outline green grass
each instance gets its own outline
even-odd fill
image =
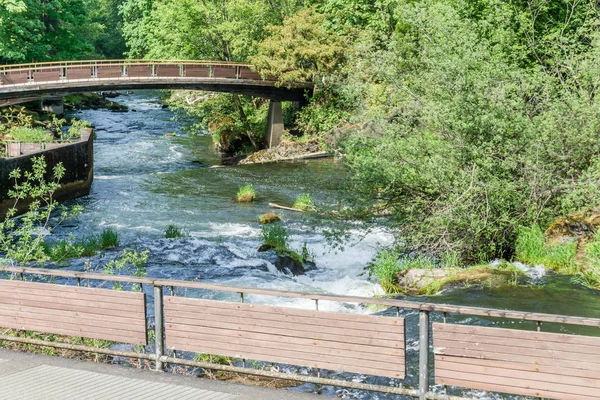
[[[170,239],[177,239],[189,236],[188,232],[187,232],[182,228],[176,225],[172,224],[171,224],[166,228],[165,233],[165,238]]]
[[[560,273],[569,274],[573,274],[577,272],[576,258],[577,246],[575,242],[560,244],[549,246],[543,232],[539,226],[535,226],[530,228],[521,228],[518,234],[516,245],[516,259],[519,261],[529,265],[537,265],[541,264]]]
[[[272,223],[274,224],[263,225],[261,228],[261,234],[264,245],[273,248],[277,250],[287,250],[287,243],[289,235],[285,226],[281,223]]]
[[[598,230],[594,236],[593,240],[585,246],[586,257],[585,264],[581,272],[578,273],[574,279],[575,282],[592,289],[600,290],[600,230]]]
[[[370,274],[376,277],[385,292],[391,294],[401,293],[401,289],[397,286],[397,277],[398,273],[406,269],[406,264],[399,261],[399,253],[397,250],[387,249],[382,249],[377,255],[373,263],[368,266]]]
[[[52,244],[44,243],[44,252],[51,260],[59,264],[71,259],[85,257],[92,257],[101,250],[113,248],[119,246],[119,241],[117,232],[111,229],[105,229],[102,234],[87,236],[76,240],[72,234],[68,239],[62,239],[57,242]]]
[[[312,211],[316,210],[313,200],[310,194],[305,193],[298,196],[295,201],[293,207],[294,208],[305,211]]]
[[[37,128],[17,127],[9,130],[9,133],[13,140],[23,142],[50,142],[54,139],[53,135],[48,132],[42,128]]]
[[[239,188],[236,198],[238,202],[244,202],[246,203],[254,201],[256,198],[256,192],[252,184],[248,184],[243,186]]]
[[[448,274],[445,278],[436,280],[425,286],[419,290],[419,294],[424,295],[433,295],[440,292],[446,287],[450,285],[455,286],[459,285],[466,286],[478,285],[488,287],[512,286],[516,285],[522,280],[526,278],[526,274],[522,271],[510,264],[504,263],[495,268],[485,265],[477,265],[466,268],[460,268],[448,269]]]
[[[113,248],[118,247],[120,243],[119,236],[117,232],[111,228],[106,228],[99,236],[99,249],[109,249]]]

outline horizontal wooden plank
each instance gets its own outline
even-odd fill
[[[371,352],[379,354],[388,354],[391,352],[403,351],[404,347],[404,340],[391,341],[389,340],[382,340],[375,337],[348,337],[341,333],[327,333],[325,329],[320,332],[312,332],[309,330],[296,330],[288,328],[284,325],[280,325],[266,329],[259,327],[261,329],[253,329],[253,321],[249,320],[243,325],[237,324],[233,322],[211,321],[200,322],[195,320],[189,321],[178,315],[166,318],[167,326],[175,324],[182,326],[181,330],[190,331],[194,331],[201,327],[204,329],[215,329],[228,330],[235,334],[240,332],[275,335],[283,339],[292,337],[299,338],[303,340],[320,341],[342,347],[357,346],[364,348],[369,348]]]
[[[446,332],[435,336],[440,341],[450,342],[454,341],[462,343],[472,343],[498,345],[505,345],[512,349],[513,352],[518,353],[521,348],[565,352],[587,354],[592,354],[600,357],[600,338],[596,338],[588,337],[588,344],[577,344],[565,343],[554,341],[547,341],[535,338],[533,332],[528,338],[527,336],[521,339],[513,339],[505,337],[501,334],[497,336],[490,336],[471,334],[462,334]]]
[[[34,320],[11,321],[0,318],[0,326],[13,329],[33,331],[70,336],[92,338],[113,341],[122,343],[139,344],[146,345],[146,337],[136,333],[115,330],[104,328],[100,329],[91,327],[56,324],[50,329],[46,323],[39,323]]]
[[[28,295],[20,294],[17,298],[0,293],[0,303],[25,305],[43,308],[58,309],[65,309],[77,311],[80,310],[85,310],[91,313],[102,315],[120,315],[135,316],[145,313],[141,306],[136,306],[128,304],[104,303],[96,301],[71,299],[56,297],[44,297],[33,295]]]
[[[82,293],[72,292],[48,291],[38,288],[12,288],[0,286],[0,296],[4,297],[23,298],[26,296],[37,296],[53,302],[55,298],[62,299],[69,299],[83,301],[89,301],[102,304],[107,307],[99,307],[101,308],[111,308],[115,305],[128,306],[133,308],[137,311],[141,310],[143,306],[140,302],[140,292],[135,298],[129,297],[126,298],[113,296],[105,296],[104,293],[92,293],[86,292]]]
[[[137,300],[140,294],[139,292],[135,292],[115,290],[104,288],[93,288],[82,286],[65,285],[48,283],[31,282],[14,280],[4,280],[0,279],[0,287],[22,288],[31,289],[40,289],[46,291],[57,291],[64,293],[99,294],[110,298],[129,299]]]
[[[449,356],[437,355],[435,357],[435,361],[450,361],[454,363],[459,363],[473,365],[484,366],[482,367],[490,366],[522,371],[537,372],[548,374],[571,376],[594,379],[600,379],[600,370],[594,369],[580,369],[570,368],[561,364],[558,366],[553,366],[530,364],[526,364],[518,362],[491,360]]]
[[[534,349],[523,347],[513,347],[510,343],[497,345],[473,342],[465,342],[436,339],[434,341],[434,352],[438,354],[462,356],[467,355],[471,351],[483,352],[488,354],[488,359],[496,359],[495,357],[505,354],[523,356],[535,357],[540,365],[544,365],[545,360],[565,360],[585,362],[593,364],[597,364],[597,368],[600,368],[600,358],[593,354],[571,353],[567,351],[563,351],[548,349]]]
[[[319,361],[309,360],[292,356],[293,352],[285,352],[265,349],[264,353],[262,348],[240,348],[234,345],[222,347],[209,342],[191,343],[185,339],[176,339],[167,337],[169,348],[175,349],[206,353],[253,360],[281,363],[302,366],[368,374],[369,375],[382,376],[394,378],[404,378],[404,370],[399,371],[395,371],[387,369],[371,368],[365,365],[357,366],[334,363],[326,357]]]
[[[373,325],[382,325],[390,327],[403,327],[403,318],[353,314],[349,314],[301,309],[241,303],[235,303],[201,299],[189,298],[170,296],[165,296],[165,305],[167,308],[171,304],[177,304],[181,306],[179,309],[183,311],[185,306],[198,307],[202,307],[203,310],[211,308],[216,308],[220,310],[238,310],[245,313],[241,315],[249,315],[250,312],[268,314],[262,317],[267,320],[270,315],[284,315],[289,318],[295,316],[306,318],[310,321],[310,318],[315,318],[315,324],[320,324],[322,320],[331,321],[335,320],[342,324],[350,321],[361,325],[356,325],[357,329],[363,329],[373,331],[382,331]],[[251,315],[258,317],[256,313]],[[189,309],[191,312],[195,309]]]
[[[600,389],[600,379],[584,378],[575,376],[561,375],[536,371],[525,371],[521,369],[514,369],[509,367],[490,364],[486,366],[456,362],[451,358],[444,360],[435,359],[435,371],[442,370],[456,372],[485,375],[489,376],[492,382],[496,382],[496,378],[503,377],[513,379],[518,379],[526,383],[526,388],[546,389],[549,384],[558,384],[567,385],[573,387],[573,391],[568,391],[571,393],[577,393],[577,387]]]
[[[13,319],[16,321],[24,319],[35,320],[41,323],[45,323],[51,326],[56,323],[71,324],[69,325],[79,326],[103,328],[108,326],[112,329],[117,329],[125,331],[137,332],[141,332],[145,334],[146,329],[145,322],[141,319],[118,319],[115,317],[107,317],[102,319],[96,318],[85,318],[85,316],[76,316],[76,317],[61,315],[48,315],[41,312],[33,312],[11,311],[0,308],[0,318],[5,319]]]
[[[387,351],[394,351],[404,349],[404,341],[398,341],[384,340],[371,337],[347,337],[343,339],[346,344],[353,344],[383,348]],[[295,337],[315,340],[338,342],[341,340],[338,334],[317,333],[313,333],[309,331],[296,331],[294,334]],[[234,331],[238,331],[238,325],[232,323],[222,322],[213,322],[209,324],[205,323],[205,330],[208,329],[214,328],[216,333],[216,329],[228,329]],[[291,332],[284,327],[279,328],[271,328],[269,333],[276,335],[289,336]],[[181,330],[194,331],[195,327],[186,327],[182,326]],[[167,323],[168,325],[173,324],[176,319],[169,317]]]
[[[367,331],[354,328],[337,326],[336,321],[325,320],[322,324],[310,324],[300,317],[283,317],[279,314],[252,313],[240,313],[235,310],[224,310],[220,313],[213,313],[216,309],[197,311],[191,312],[188,307],[185,312],[178,307],[173,308],[167,307],[164,312],[168,322],[173,318],[185,320],[187,324],[205,324],[209,322],[222,322],[232,324],[253,326],[255,330],[276,328],[315,334],[320,333],[342,335],[351,342],[356,338],[371,339],[375,338],[382,341],[382,347],[386,340],[393,347],[396,342],[404,342],[404,331],[403,327],[384,328],[379,331]],[[310,322],[317,322],[312,318]]]
[[[543,388],[532,387],[532,382],[525,379],[513,378],[485,375],[481,373],[477,373],[450,371],[440,369],[436,369],[436,383],[460,386],[458,382],[470,381],[478,384],[479,387],[467,386],[471,388],[502,392],[506,393],[527,395],[532,391],[540,394],[535,394],[535,396],[563,399],[563,395],[569,394],[579,396],[588,396],[588,399],[598,399],[600,395],[598,388],[581,387],[573,386],[567,384],[549,383],[544,383]],[[546,395],[541,393],[545,391],[549,393],[554,393],[554,395]]]
[[[488,383],[483,383],[469,379],[437,378],[436,376],[436,383],[443,385],[454,386],[499,392],[504,393],[518,394],[528,396],[547,399],[566,400],[598,400],[600,397],[594,396],[584,396],[553,392],[546,390],[540,390],[517,388],[511,390],[511,387],[498,384]],[[518,389],[518,393],[514,392]]]
[[[242,345],[266,347],[285,350],[292,349],[299,352],[308,353],[314,358],[318,359],[322,354],[337,355],[356,360],[379,361],[390,363],[394,363],[404,358],[404,351],[399,351],[391,352],[387,354],[376,354],[364,350],[369,350],[364,346],[359,349],[340,343],[312,341],[310,340],[291,337],[283,337],[276,335],[246,333],[227,330],[206,329],[202,327],[197,327],[194,331],[186,330],[180,330],[181,326],[173,325],[167,325],[167,331],[169,336],[174,337],[186,338],[197,341],[209,341],[222,343],[223,347],[233,343]]]
[[[600,336],[595,337],[589,336],[543,332],[532,331],[511,329],[495,327],[487,327],[468,325],[432,323],[434,335],[441,338],[446,337],[451,337],[456,334],[465,335],[473,335],[489,337],[499,337],[507,340],[511,339],[524,340],[535,340],[545,342],[600,346]]]
[[[594,370],[598,368],[598,364],[579,361],[574,361],[558,359],[545,359],[533,356],[528,356],[516,354],[505,354],[499,353],[493,355],[493,361],[512,362],[522,363],[524,365],[540,365],[551,367],[561,367],[586,370]],[[447,357],[461,357],[467,359],[473,359],[490,360],[490,353],[487,351],[483,351],[451,349],[440,349],[434,347],[434,354]]]

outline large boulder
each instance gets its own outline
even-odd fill
[[[430,284],[438,280],[444,279],[448,276],[448,272],[443,269],[418,269],[414,268],[403,271],[398,274],[398,286],[406,290],[415,290],[417,291]]]

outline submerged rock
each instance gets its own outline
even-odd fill
[[[260,216],[259,217],[259,223],[262,224],[270,224],[272,223],[281,221],[281,217],[273,213],[267,213]]]
[[[293,257],[285,252],[270,249],[264,251],[263,258],[272,264],[280,271],[286,274],[293,275],[293,276],[304,275],[308,271],[316,269],[316,265],[313,263],[308,261],[300,262],[297,258]]]

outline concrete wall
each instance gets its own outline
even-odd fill
[[[17,168],[26,171],[31,169],[33,157],[44,156],[47,164],[47,172],[46,179],[51,179],[53,167],[61,162],[66,169],[64,177],[60,180],[61,186],[56,192],[54,198],[58,201],[64,201],[89,194],[93,178],[93,134],[91,129],[87,129],[82,132],[82,137],[80,141],[73,143],[61,145],[55,148],[49,149],[18,157],[6,159],[0,159],[0,216],[4,215],[14,204],[14,200],[9,198],[8,193],[14,186],[14,181],[9,178],[9,174]],[[29,202],[22,200],[18,204],[19,213],[27,211]]]

